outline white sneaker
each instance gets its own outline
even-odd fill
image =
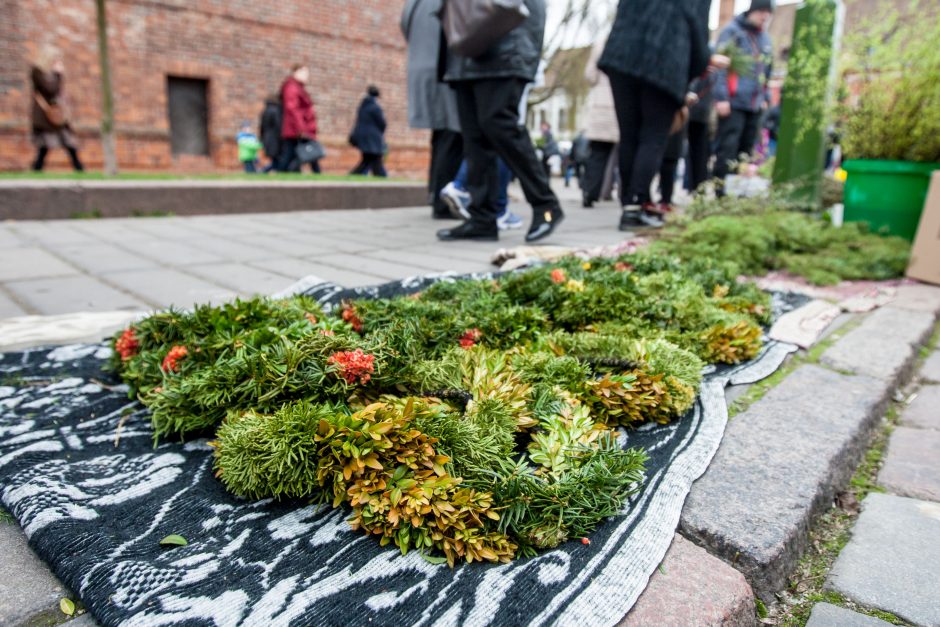
[[[441,198],[447,206],[452,216],[459,219],[469,220],[471,216],[469,212],[469,207],[471,200],[469,192],[458,189],[454,182],[450,182],[441,190],[440,195]]]
[[[499,230],[510,230],[522,228],[523,224],[523,220],[515,214],[507,209],[497,217],[497,225]]]

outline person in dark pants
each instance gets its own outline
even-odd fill
[[[283,122],[283,113],[279,93],[272,93],[267,97],[263,111],[260,117],[259,128],[259,135],[264,151],[271,162],[262,170],[266,173],[276,169],[281,148],[281,130]]]
[[[604,49],[608,32],[598,34],[586,66],[584,76],[590,87],[586,102],[586,128],[585,135],[589,141],[582,190],[582,206],[588,208],[601,199],[604,181],[611,155],[619,141],[619,127],[616,116],[613,96],[607,75],[597,69],[597,63]]]
[[[730,70],[720,72],[716,80],[714,94],[719,121],[714,177],[719,180],[717,191],[720,196],[724,194],[723,184],[732,164],[743,154],[751,155],[760,128],[761,114],[769,106],[770,96],[768,85],[772,70],[772,42],[765,30],[772,16],[775,7],[774,0],[752,0],[749,10],[738,16],[722,30],[717,43],[718,50],[731,44],[753,60],[746,74],[736,74]]]
[[[523,23],[511,31],[478,58],[467,58],[447,52],[447,68],[444,79],[455,88],[468,168],[467,187],[471,196],[470,219],[457,227],[438,231],[437,235],[440,240],[498,240],[497,226],[499,183],[497,156],[501,157],[515,174],[534,213],[532,222],[525,238],[528,242],[540,240],[550,235],[565,217],[553,192],[527,132],[519,124],[519,106],[526,84],[534,80],[540,61],[545,22],[545,0],[524,0],[530,14]]]
[[[659,181],[660,201],[658,207],[659,211],[663,213],[671,212],[674,208],[672,204],[678,163],[681,157],[686,135],[685,127],[680,131],[670,135],[666,147],[659,171]]]
[[[360,104],[357,114],[356,122],[350,137],[350,143],[359,149],[362,155],[360,163],[349,173],[355,175],[367,175],[370,170],[375,177],[386,177],[387,173],[383,163],[385,148],[384,134],[386,127],[386,121],[381,107],[378,102],[380,91],[376,86],[370,85],[367,90],[367,95]]]
[[[403,9],[400,26],[408,47],[407,75],[408,81],[408,107],[409,127],[431,130],[431,155],[428,182],[429,201],[434,219],[453,219],[458,217],[451,213],[446,202],[441,197],[441,190],[455,179],[463,158],[463,142],[458,118],[455,92],[439,79],[439,61],[442,50],[441,24],[439,15],[444,0],[407,0]]]
[[[301,172],[301,163],[296,154],[297,147],[301,142],[315,140],[317,136],[317,122],[312,99],[306,89],[310,74],[308,66],[298,65],[293,66],[291,74],[281,87],[281,100],[283,107],[283,116],[281,136],[282,141],[279,156],[279,170],[285,172]],[[320,167],[318,161],[312,161],[311,168],[314,173],[320,173]]]
[[[57,51],[51,48],[46,48],[31,69],[31,79],[33,94],[31,116],[33,142],[37,149],[37,154],[32,166],[33,171],[42,171],[49,149],[60,146],[65,149],[76,172],[85,171],[78,155],[78,142],[73,132],[68,118],[63,91],[64,75],[64,65]]]
[[[638,227],[661,227],[663,222],[650,199],[650,184],[660,166],[674,117],[686,100],[688,83],[704,72],[708,64],[707,24],[710,5],[709,0],[673,0],[669,2],[650,2],[646,0],[621,0],[610,36],[598,66],[610,79],[620,131],[621,220],[619,229],[626,231]]]
[[[708,178],[709,161],[711,156],[710,118],[714,102],[712,92],[716,74],[710,70],[705,76],[692,82],[689,90],[698,95],[698,101],[691,105],[689,111],[689,121],[687,127],[687,171],[688,191],[695,192]]]

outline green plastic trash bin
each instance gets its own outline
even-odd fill
[[[844,190],[844,221],[868,222],[872,231],[890,233],[912,241],[916,233],[928,190],[931,173],[940,168],[940,163],[923,163],[899,161],[869,160],[848,160],[841,166],[848,172]]]

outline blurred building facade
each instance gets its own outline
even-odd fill
[[[267,94],[277,91],[293,63],[308,64],[312,72],[308,89],[315,103],[320,136],[329,154],[323,165],[326,172],[346,172],[360,156],[346,141],[368,83],[377,84],[388,121],[389,169],[396,175],[425,175],[428,160],[427,133],[407,129],[406,48],[398,26],[404,0],[281,0],[274,2],[235,0],[107,0],[108,27],[118,160],[121,169],[194,172],[236,170],[238,166],[235,136],[243,119],[256,125]],[[73,126],[82,143],[82,157],[91,168],[100,167],[102,158],[98,134],[101,106],[95,3],[90,0],[0,0],[0,170],[25,170],[32,157],[29,120],[31,100],[29,65],[44,46],[55,46],[62,54],[66,68],[65,90]],[[49,166],[67,166],[63,155],[52,151]]]

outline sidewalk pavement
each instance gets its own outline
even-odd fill
[[[917,379],[919,387],[900,415],[900,424],[891,435],[884,464],[879,473],[878,482],[884,493],[872,493],[862,502],[862,512],[852,532],[852,538],[840,554],[826,582],[826,588],[836,592],[862,606],[887,612],[915,625],[940,626],[940,603],[937,596],[940,589],[940,384],[940,350],[934,350],[925,359]],[[815,607],[807,627],[841,627],[847,625],[885,625],[889,623],[842,609],[837,612],[821,603]]]
[[[381,283],[410,276],[445,271],[468,272],[494,270],[489,258],[498,248],[524,245],[525,228],[501,233],[500,242],[438,242],[435,231],[457,223],[453,221],[433,221],[428,207],[397,209],[324,211],[207,216],[42,221],[8,221],[0,223],[0,319],[33,314],[49,315],[91,311],[143,311],[170,306],[188,307],[195,303],[216,303],[236,297],[276,293],[308,274],[348,287]],[[621,243],[628,235],[617,230],[619,210],[616,202],[600,203],[592,210],[581,209],[577,185],[565,189],[559,180],[555,185],[566,212],[566,220],[544,244],[584,247]],[[532,211],[522,202],[513,202],[512,209],[528,224]]]

